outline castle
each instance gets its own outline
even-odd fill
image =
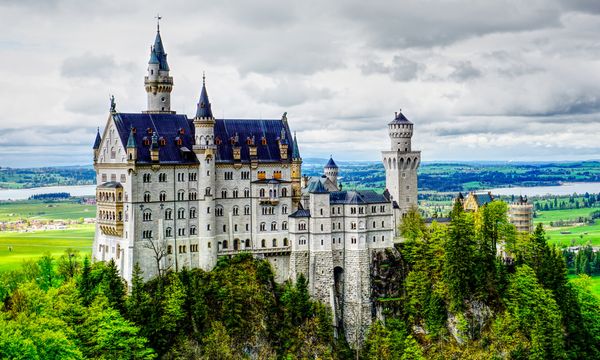
[[[373,253],[393,247],[398,222],[408,209],[417,204],[417,172],[421,153],[411,149],[413,125],[400,111],[388,125],[392,148],[382,153],[386,174],[386,190],[383,195],[372,191],[342,190],[338,183],[338,168],[332,158],[325,166],[323,177],[303,177],[300,147],[285,114],[279,119],[216,119],[213,114],[204,77],[195,116],[191,119],[170,109],[170,98],[174,83],[158,27],[144,82],[147,95],[147,110],[139,113],[118,112],[113,98],[102,136],[99,130],[92,150],[97,178],[97,221],[93,250],[93,261],[114,260],[125,280],[130,282],[134,265],[139,264],[147,280],[169,270],[188,268],[212,269],[220,257],[246,252],[270,262],[279,282],[294,280],[302,273],[307,279],[312,296],[331,306],[334,316],[334,326],[345,331],[348,340],[362,337],[373,316],[371,296],[370,269]]]

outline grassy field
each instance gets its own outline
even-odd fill
[[[598,210],[598,208],[582,208],[578,209],[555,210],[543,211],[537,211],[537,217],[533,220],[537,223],[549,224],[551,222],[561,220],[565,221],[570,220],[575,220],[581,217],[589,217],[592,212]]]
[[[5,202],[0,203],[0,221],[16,221],[20,219],[58,219],[69,220],[74,219],[95,217],[95,206],[91,205],[84,205],[69,201],[65,201],[45,203],[41,201],[29,200],[27,201]]]
[[[594,246],[600,245],[600,222],[598,221],[592,225],[580,225],[560,227],[549,227],[550,222],[561,220],[575,220],[580,217],[588,217],[592,212],[597,210],[597,208],[583,208],[579,209],[558,210],[542,211],[538,212],[538,216],[534,220],[535,223],[543,223],[546,230],[550,244],[555,244],[561,247],[584,245],[590,243]]]
[[[24,260],[37,258],[48,252],[57,257],[63,254],[67,248],[71,248],[79,250],[82,255],[90,254],[94,233],[94,225],[82,225],[72,229],[62,230],[52,230],[23,233],[13,232],[0,232],[0,271],[12,270],[19,267]],[[9,251],[9,247],[12,247],[12,251]]]
[[[600,276],[593,276],[595,277],[591,277],[591,289],[593,293],[600,297]],[[579,276],[575,274],[569,274],[568,277],[570,279],[575,279]]]

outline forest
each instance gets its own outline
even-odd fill
[[[310,298],[306,279],[300,277],[296,283],[276,284],[269,263],[246,254],[220,259],[215,269],[207,272],[198,269],[167,273],[144,283],[140,270],[136,267],[130,290],[122,281],[114,263],[91,262],[70,249],[59,257],[46,256],[24,264],[21,269],[0,274],[0,358],[15,359],[404,359],[585,359],[600,358],[600,299],[591,292],[585,267],[577,279],[568,282],[564,253],[548,244],[541,224],[532,235],[517,234],[507,219],[505,202],[494,202],[474,213],[465,213],[459,205],[452,210],[450,225],[426,225],[416,209],[408,213],[400,229],[406,240],[393,249],[375,255],[372,268],[373,302],[383,316],[367,329],[365,340],[349,344],[341,335],[335,338],[330,309]],[[576,264],[585,263],[584,254],[579,256]]]

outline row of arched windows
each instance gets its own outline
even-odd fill
[[[276,231],[278,230],[278,226],[277,222],[271,222],[270,227],[270,231]],[[259,226],[259,230],[262,231],[267,231],[267,225],[265,222],[261,222]],[[288,224],[285,220],[281,225],[281,230],[287,230],[288,228]]]
[[[122,201],[121,193],[117,194],[116,196],[114,192],[100,191],[97,195],[97,200],[100,201],[109,202]]]
[[[100,220],[111,221],[122,221],[122,213],[120,210],[118,213],[114,211],[99,210],[98,215]]]

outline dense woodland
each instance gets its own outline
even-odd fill
[[[244,254],[228,259],[222,258],[213,271],[191,270],[165,274],[144,284],[137,268],[129,292],[120,278],[114,263],[93,263],[70,250],[58,259],[48,256],[26,264],[18,271],[3,273],[0,277],[0,359],[244,359],[352,359],[358,357],[362,359],[585,359],[600,358],[600,299],[591,293],[586,275],[568,282],[564,253],[547,245],[543,229],[539,226],[533,235],[518,235],[506,219],[506,204],[494,201],[477,213],[465,213],[460,206],[454,208],[450,225],[425,226],[417,211],[410,212],[401,229],[406,240],[398,248],[378,255],[373,268],[373,299],[386,320],[374,322],[368,330],[366,340],[357,344],[358,353],[352,351],[344,338],[334,338],[330,310],[309,298],[306,279],[300,278],[297,283],[276,284],[269,263]],[[497,256],[497,245],[503,249],[503,256]]]

